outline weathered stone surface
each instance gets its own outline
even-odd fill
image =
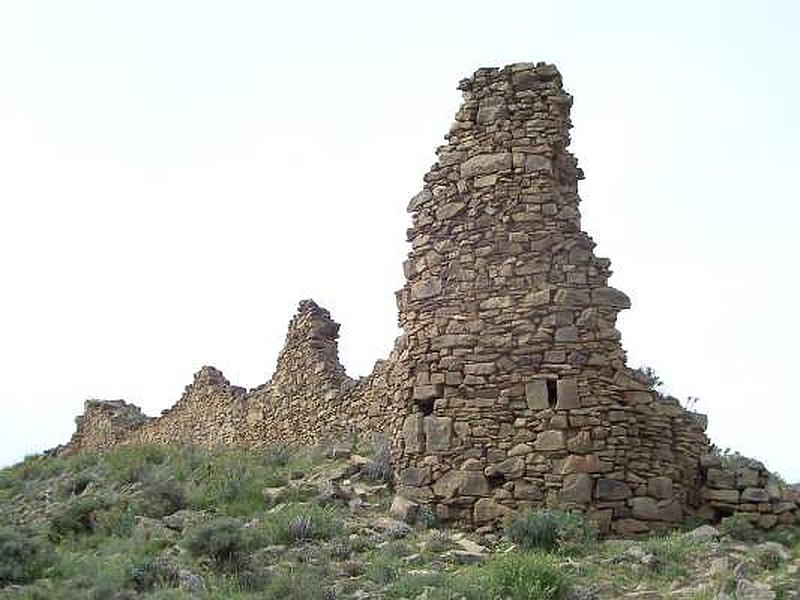
[[[490,498],[481,498],[475,504],[473,517],[476,524],[481,524],[501,519],[513,511],[512,510]]]
[[[503,152],[499,153],[493,153],[479,154],[470,158],[461,164],[461,176],[465,178],[493,173],[510,169],[512,165],[512,156],[510,152]]]
[[[739,502],[740,496],[739,492],[735,490],[722,490],[705,488],[702,492],[703,497],[707,500],[714,502],[721,502],[731,504],[736,504]]]
[[[474,471],[469,471],[464,473],[462,484],[459,490],[461,494],[469,496],[487,496],[490,492],[490,486],[488,481],[482,473]]]
[[[629,486],[623,482],[602,478],[597,481],[596,495],[599,500],[621,500],[626,499],[632,496],[632,492]]]
[[[591,293],[592,301],[594,303],[603,306],[608,306],[621,309],[628,309],[632,306],[629,297],[622,292],[611,287],[594,288]]]
[[[396,518],[406,522],[412,522],[414,521],[419,510],[419,504],[411,500],[398,495],[397,494],[394,498],[390,508],[390,514]]]
[[[647,523],[634,519],[625,518],[612,522],[612,530],[617,534],[623,536],[633,536],[650,531],[650,527]]]
[[[570,502],[580,504],[587,504],[591,501],[592,495],[592,479],[590,475],[586,474],[575,474],[565,476],[560,495],[560,499],[564,502]]]
[[[426,450],[429,452],[438,452],[450,449],[453,429],[452,426],[452,419],[448,417],[425,416],[423,420],[426,444]]]
[[[764,489],[748,487],[743,490],[740,497],[742,502],[752,502],[754,503],[769,502],[770,500],[769,494]]]
[[[578,408],[580,404],[578,394],[578,382],[574,379],[570,378],[568,379],[560,379],[557,383],[557,400],[556,409],[569,409]]]
[[[715,468],[708,468],[706,479],[708,485],[711,487],[720,488],[730,488],[734,487],[735,479],[735,474],[731,471]]]
[[[515,499],[537,501],[544,499],[544,494],[541,485],[533,482],[524,481],[519,481],[515,482],[513,495]]]
[[[484,472],[488,478],[489,477],[501,476],[512,479],[518,479],[525,473],[525,462],[522,458],[514,457],[495,464],[487,466]]]
[[[613,465],[604,461],[600,461],[596,455],[591,454],[589,455],[572,455],[568,456],[562,465],[561,474],[584,473],[603,473],[613,470]]]
[[[416,487],[427,484],[430,478],[428,470],[415,467],[410,467],[401,471],[400,476],[400,481],[402,485],[412,486]]]
[[[667,500],[672,499],[674,494],[673,489],[673,482],[671,478],[667,477],[653,477],[648,480],[648,494],[656,499]]]
[[[413,414],[406,417],[403,426],[403,436],[405,443],[405,447],[408,452],[421,452],[424,447],[424,441],[423,418],[421,414]]]
[[[525,389],[526,401],[529,408],[533,410],[541,410],[549,408],[548,394],[546,381],[542,379],[538,379],[529,382],[526,384]]]
[[[544,431],[538,434],[535,443],[536,450],[541,451],[552,451],[564,449],[566,445],[565,440],[564,431],[550,430],[548,431]]]
[[[452,470],[445,473],[445,474],[433,483],[433,490],[436,495],[440,497],[449,498],[453,497],[462,485],[464,480],[464,473],[460,471]]]
[[[436,278],[429,278],[415,283],[411,289],[412,298],[419,300],[430,298],[439,294],[442,289],[441,281]]]

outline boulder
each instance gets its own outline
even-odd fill
[[[390,508],[390,514],[394,517],[402,521],[409,522],[415,521],[420,509],[420,504],[401,496],[397,495],[394,498]]]
[[[501,504],[490,498],[482,498],[475,503],[473,514],[475,523],[478,524],[485,524],[500,519],[513,512],[511,509]]]

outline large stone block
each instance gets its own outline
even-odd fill
[[[598,500],[609,501],[626,499],[632,496],[632,492],[629,486],[623,482],[611,479],[604,479],[602,478],[597,481],[596,493]]]
[[[519,457],[512,457],[495,464],[492,464],[486,467],[484,471],[487,477],[491,477],[502,476],[508,479],[516,479],[522,477],[525,472],[525,462],[523,458]]]
[[[653,497],[662,500],[670,500],[673,496],[673,482],[671,478],[661,476],[663,477],[653,477],[648,480],[648,494]]]
[[[559,499],[564,502],[582,504],[587,504],[591,501],[592,495],[592,479],[590,475],[586,474],[573,474],[565,477],[563,481],[562,488],[559,494]]]
[[[557,383],[557,400],[556,409],[571,409],[578,408],[580,405],[578,393],[578,383],[576,379],[572,378],[567,378],[563,379],[559,379]]]
[[[443,474],[439,479],[435,481],[432,487],[435,494],[440,497],[447,498],[452,498],[460,488],[464,479],[464,472],[452,470]]]
[[[482,524],[502,519],[513,511],[509,508],[501,504],[490,498],[482,498],[475,503],[473,514],[475,523]]]
[[[423,280],[416,282],[411,285],[411,295],[413,299],[420,300],[430,298],[439,294],[442,289],[441,281],[437,278],[428,278]]]
[[[741,492],[741,502],[764,503],[769,502],[770,498],[768,492],[764,489],[760,488],[748,487]]]
[[[593,289],[591,294],[593,303],[597,305],[606,306],[621,309],[629,309],[631,306],[630,298],[624,293],[612,287],[602,287]]]
[[[735,474],[731,471],[719,468],[708,468],[706,475],[706,482],[708,486],[715,488],[724,489],[733,488],[735,485]]]
[[[411,414],[405,420],[403,426],[403,436],[405,444],[405,448],[407,452],[416,453],[421,452],[424,448],[424,439],[423,416],[420,414]]]
[[[549,408],[547,381],[544,379],[536,379],[527,383],[525,387],[526,401],[529,408],[533,410],[540,410]]]
[[[513,494],[514,498],[522,500],[538,501],[543,499],[544,497],[542,486],[534,482],[524,481],[517,481],[514,485],[514,490]]]
[[[452,419],[448,417],[426,416],[423,420],[423,424],[426,443],[426,450],[429,452],[440,452],[450,449],[453,429],[452,424]]]
[[[549,430],[538,433],[535,443],[536,450],[541,451],[554,451],[564,449],[566,446],[564,432],[556,430]]]
[[[468,159],[461,164],[460,172],[463,178],[471,177],[493,173],[500,171],[510,170],[512,166],[512,156],[510,152],[502,152],[491,154],[479,154]]]

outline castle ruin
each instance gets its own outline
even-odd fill
[[[655,392],[640,372],[628,368],[615,322],[618,312],[631,306],[626,294],[609,286],[610,260],[594,255],[594,241],[581,229],[578,187],[582,174],[568,148],[572,98],[562,88],[561,76],[553,65],[523,63],[479,70],[458,85],[465,98],[421,190],[408,205],[414,223],[407,236],[412,248],[403,266],[407,283],[396,295],[402,333],[388,359],[377,363],[371,376],[356,381],[347,376],[337,357],[338,324],[311,299],[301,302],[270,382],[249,391],[231,384],[216,368],[203,367],[175,405],[157,418],[148,418],[136,407],[121,401],[88,401],[71,440],[60,452],[95,451],[133,443],[231,444],[252,447],[275,443],[309,444],[357,432],[386,434],[391,441],[398,495],[432,508],[440,518],[477,527],[493,527],[508,513],[521,508],[555,506],[583,511],[604,531],[627,535],[673,526],[694,515],[711,521],[738,511],[765,528],[798,520],[798,496],[776,484],[761,464],[724,465],[711,451],[704,417]]]

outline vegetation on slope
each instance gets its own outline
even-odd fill
[[[390,471],[386,449],[379,443],[359,457],[350,446],[292,451],[279,446],[258,450],[128,447],[106,453],[66,457],[32,457],[0,473],[0,596],[77,599],[264,598],[295,600],[367,599],[470,600],[577,599],[634,597],[717,598],[719,593],[735,593],[743,582],[769,586],[777,599],[799,597],[800,531],[785,530],[771,543],[764,543],[738,519],[726,522],[722,528],[727,537],[686,535],[682,531],[642,540],[598,540],[595,531],[579,515],[556,511],[524,512],[508,522],[504,534],[479,536],[442,528],[433,514],[423,511],[411,525],[388,516]]]

